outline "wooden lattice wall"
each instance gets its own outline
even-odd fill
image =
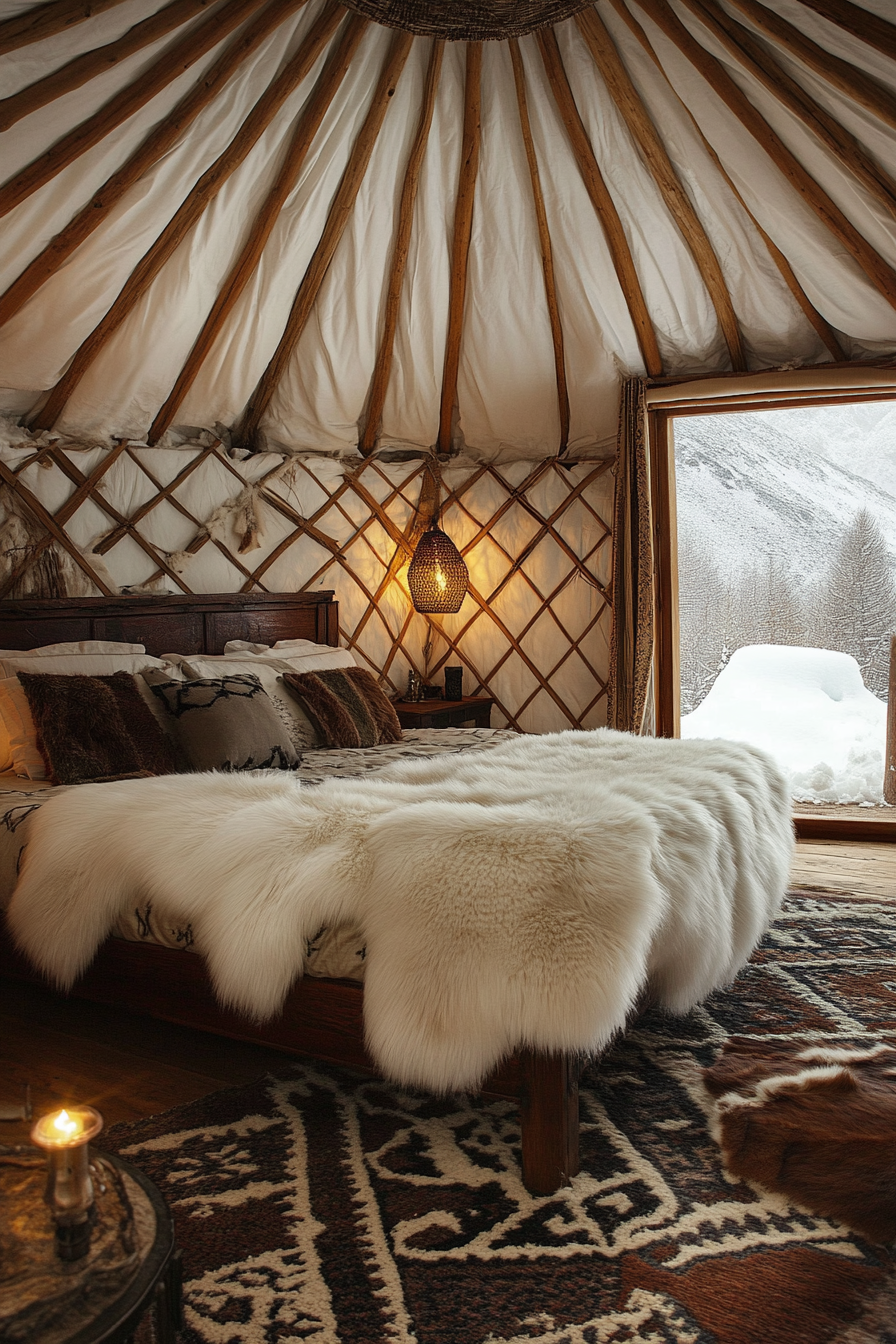
[[[465,691],[489,693],[497,703],[492,722],[532,732],[597,726],[605,721],[610,623],[612,476],[609,462],[566,464],[555,459],[498,466],[453,462],[440,482],[423,460],[355,462],[264,454],[235,459],[211,436],[173,451],[120,442],[110,450],[42,438],[9,444],[0,454],[3,506],[0,598],[150,591],[208,592],[334,588],[340,604],[340,641],[383,678],[389,692],[403,691],[410,667],[437,685],[445,663],[464,666]],[[428,522],[440,493],[442,524],[460,547],[470,570],[470,591],[458,615],[431,619],[413,612],[404,576],[416,539]]]

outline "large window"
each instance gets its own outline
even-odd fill
[[[795,805],[826,810],[883,808],[891,634],[896,632],[896,403],[882,399],[844,400],[776,397],[770,406],[751,396],[745,406],[718,400],[654,411],[652,441],[658,533],[660,730],[688,737],[728,737],[751,741],[774,754],[789,776]]]

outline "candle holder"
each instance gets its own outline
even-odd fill
[[[94,1192],[90,1171],[88,1143],[101,1132],[103,1122],[101,1114],[90,1106],[75,1106],[41,1117],[31,1130],[31,1141],[46,1151],[48,1160],[47,1181],[44,1199],[51,1209],[55,1224],[56,1251],[61,1260],[72,1261],[82,1258],[89,1252]]]

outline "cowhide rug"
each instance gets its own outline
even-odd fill
[[[862,1237],[835,1217],[733,1174],[711,1134],[716,1105],[702,1078],[734,1034],[764,1059],[797,1050],[862,1052],[883,1063],[874,1046],[896,1046],[896,903],[821,893],[792,893],[774,927],[735,983],[683,1018],[648,1015],[585,1076],[582,1094],[582,1171],[571,1188],[548,1197],[531,1197],[519,1182],[517,1117],[512,1105],[398,1091],[379,1082],[318,1065],[285,1064],[279,1075],[110,1132],[105,1140],[147,1171],[171,1203],[186,1264],[186,1344],[380,1344],[846,1344],[896,1344],[896,1289],[893,1249]]]
[[[896,1240],[896,1047],[881,1043],[863,1046],[774,1043],[736,1039],[727,1043],[717,1064],[703,1074],[707,1088],[717,1100],[716,1119],[727,1168],[737,1176],[782,1193],[823,1215],[835,1218],[876,1241]]]

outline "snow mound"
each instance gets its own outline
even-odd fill
[[[682,718],[681,735],[685,738],[722,738],[745,741],[768,752],[789,776],[796,802],[882,804],[887,706],[865,687],[857,661],[848,654],[826,650],[772,645],[753,645],[736,650],[698,709]]]

